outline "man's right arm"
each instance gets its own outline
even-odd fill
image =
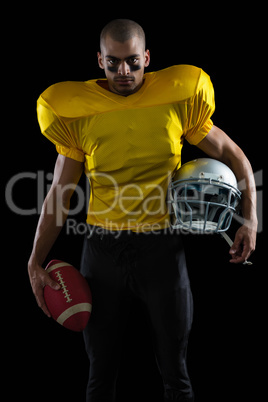
[[[38,304],[45,314],[50,317],[50,314],[45,303],[43,293],[43,288],[47,285],[55,289],[60,289],[59,285],[54,281],[49,276],[42,267],[42,265],[50,250],[55,242],[68,215],[70,200],[83,171],[84,163],[59,155],[56,162],[54,173],[53,182],[44,202],[36,231],[32,252],[28,264],[28,272],[32,288]]]

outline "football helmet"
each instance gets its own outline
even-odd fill
[[[208,158],[199,158],[186,163],[177,171],[170,185],[169,192],[169,201],[172,207],[171,223],[174,229],[180,228],[190,232],[205,233],[220,233],[229,229],[234,212],[238,209],[241,193],[238,189],[236,177],[230,168],[219,161]]]

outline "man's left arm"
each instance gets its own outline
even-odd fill
[[[230,250],[231,258],[230,262],[235,263],[241,263],[248,259],[251,254],[255,249],[257,228],[256,194],[256,189],[254,177],[251,165],[241,148],[234,142],[220,129],[214,125],[207,135],[197,146],[209,156],[222,162],[228,166],[234,173],[238,182],[243,183],[241,191],[242,191],[242,212],[244,220],[244,224],[238,230],[235,237],[233,245]]]

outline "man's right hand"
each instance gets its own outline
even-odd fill
[[[38,305],[48,317],[51,317],[51,315],[47,308],[44,297],[44,287],[47,285],[51,287],[53,289],[58,290],[60,289],[60,285],[56,282],[51,279],[49,275],[40,265],[28,263],[28,270],[30,281],[32,288],[34,294]]]

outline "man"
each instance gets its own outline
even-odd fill
[[[242,199],[242,208],[245,224],[237,231],[234,243],[230,251],[232,263],[240,263],[246,260],[255,248],[257,222],[255,187],[251,166],[241,149],[221,130],[214,126],[210,118],[214,110],[213,88],[209,78],[201,69],[190,66],[174,66],[158,72],[143,74],[150,61],[150,53],[145,48],[145,36],[142,28],[135,22],[128,20],[113,20],[102,30],[98,65],[105,71],[106,79],[56,84],[45,91],[38,100],[38,117],[42,133],[55,143],[58,153],[52,186],[44,202],[28,267],[32,287],[38,304],[46,314],[50,316],[43,297],[44,285],[59,289],[42,268],[42,264],[55,241],[67,217],[72,194],[84,169],[90,181],[91,191],[87,221],[91,235],[85,238],[81,267],[82,273],[89,281],[93,297],[93,309],[91,318],[84,334],[86,348],[90,362],[87,402],[115,401],[115,389],[120,356],[120,347],[125,323],[131,302],[138,298],[143,304],[152,328],[154,348],[160,372],[163,379],[165,401],[193,401],[194,397],[186,366],[186,349],[192,321],[192,298],[180,236],[168,230],[170,224],[168,211],[165,201],[168,184],[174,173],[180,166],[183,138],[195,145],[212,158],[220,160],[231,168],[238,180],[245,182]]]

